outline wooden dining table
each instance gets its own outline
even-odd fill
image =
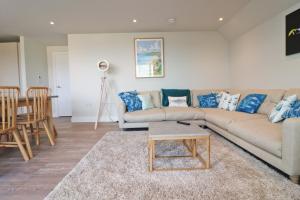
[[[52,134],[54,134],[55,138],[57,135],[57,131],[53,122],[52,104],[52,99],[57,98],[59,97],[57,96],[49,96],[48,99],[47,111],[48,115],[47,122],[48,120],[48,125]],[[26,97],[19,97],[18,102],[18,106],[19,108],[26,107],[27,105]],[[29,99],[29,104],[32,104],[33,102],[33,98],[29,98],[28,101]]]

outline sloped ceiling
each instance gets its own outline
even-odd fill
[[[234,16],[218,29],[220,33],[222,33],[224,37],[230,40],[234,39],[258,25],[277,14],[287,9],[295,4],[300,2],[300,0],[251,0],[248,4],[238,11]]]

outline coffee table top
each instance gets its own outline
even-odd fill
[[[197,125],[192,123],[189,125],[178,124],[176,121],[169,121],[165,122],[153,122],[149,124],[149,139],[158,140],[166,140],[171,139],[169,140],[184,139],[193,139],[203,137],[207,137],[211,135],[208,131],[202,128]]]

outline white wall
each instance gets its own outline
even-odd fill
[[[220,34],[216,32],[171,32],[169,33],[133,33],[111,34],[72,34],[68,36],[69,58],[71,78],[72,106],[73,121],[93,121],[95,118],[99,96],[100,74],[96,66],[98,59],[106,59],[110,61],[112,68],[110,75],[110,81],[115,94],[120,91],[133,90],[159,90],[163,88],[207,88],[228,87],[228,44]],[[164,37],[164,43],[165,73],[165,78],[154,78],[136,79],[135,74],[134,51],[134,39],[139,37]]]
[[[26,37],[24,37],[24,51],[26,70],[26,77],[27,85],[28,87],[33,86],[48,86],[48,73],[47,58],[47,54],[46,45],[42,42],[38,40],[32,38]]]
[[[19,78],[18,51],[18,43],[14,42],[9,42],[11,43],[0,43],[0,85],[13,86],[19,86]]]
[[[295,10],[300,9],[300,2],[298,4],[263,23],[240,37],[230,42],[230,74],[231,86],[239,88],[287,88],[300,87],[300,54],[296,54],[291,56],[285,56],[285,16]]]

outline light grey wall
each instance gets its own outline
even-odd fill
[[[298,4],[263,23],[240,37],[230,42],[230,74],[231,86],[239,88],[291,88],[300,87],[300,54],[296,54],[291,56],[285,56],[285,16],[290,13],[300,8],[300,2]]]
[[[14,42],[10,42],[8,43],[0,43],[0,85],[5,86],[19,86],[19,74],[18,55],[18,43]]]
[[[24,49],[26,72],[27,87],[34,86],[48,86],[48,73],[47,58],[47,54],[46,45],[42,42],[38,40],[32,38],[26,37],[24,37]]]
[[[68,36],[69,59],[71,78],[72,105],[73,121],[93,121],[95,119],[99,96],[100,76],[101,75],[96,66],[98,59],[107,59],[111,64],[110,81],[115,94],[120,91],[133,90],[159,90],[163,88],[215,88],[228,86],[228,44],[218,32],[166,32],[164,33],[132,33],[110,34],[72,34]],[[151,78],[139,79],[135,78],[134,38],[140,37],[164,37],[164,43],[165,73],[165,78]],[[114,118],[116,111],[112,110]],[[110,99],[107,103],[111,103]],[[115,106],[111,106],[113,110]]]

